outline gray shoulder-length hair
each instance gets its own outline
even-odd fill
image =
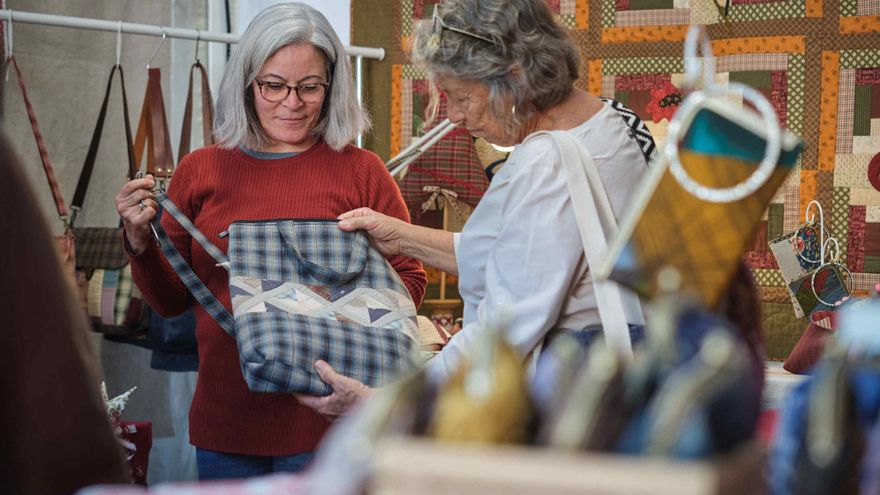
[[[444,24],[455,29],[448,29],[430,19],[418,22],[413,41],[413,61],[426,69],[430,80],[440,76],[481,82],[489,87],[489,107],[498,118],[512,118],[511,124],[514,128],[533,116],[557,104],[570,94],[579,75],[579,54],[566,29],[556,21],[554,13],[544,0],[445,0],[438,10]],[[460,33],[464,30],[472,35]],[[436,95],[433,102],[436,109]]]
[[[357,100],[350,62],[337,35],[324,15],[309,5],[291,2],[273,5],[263,10],[251,21],[234,49],[225,71],[217,96],[214,126],[215,136],[224,148],[243,147],[260,150],[269,140],[260,124],[254,108],[252,84],[261,67],[278,49],[291,44],[310,43],[324,55],[330,85],[324,101],[321,116],[313,132],[313,136],[321,138],[334,150],[340,150],[371,126],[369,117]]]

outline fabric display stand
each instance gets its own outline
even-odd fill
[[[369,490],[370,495],[472,495],[492,493],[552,493],[558,495],[617,495],[650,494],[709,495],[759,494],[765,456],[760,446],[751,444],[721,458],[702,462],[689,462],[644,458],[623,458],[613,455],[562,452],[555,450],[520,447],[490,447],[444,444],[418,439],[389,439],[380,443],[374,476]]]

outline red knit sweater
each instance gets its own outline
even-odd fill
[[[294,157],[270,160],[258,159],[237,150],[226,150],[213,146],[197,150],[183,159],[167,192],[179,209],[223,252],[227,251],[228,241],[217,236],[235,220],[261,220],[277,218],[334,218],[345,211],[364,206],[409,221],[407,209],[397,186],[377,156],[354,146],[335,152],[320,141],[308,150]],[[151,307],[164,316],[179,314],[192,305],[196,304],[197,336],[200,361],[197,385],[190,412],[190,441],[194,446],[215,451],[256,455],[287,455],[314,450],[328,426],[328,422],[287,394],[252,393],[248,390],[240,370],[236,342],[191,297],[155,244],[143,253],[131,257],[133,277]],[[168,214],[161,221],[175,245],[199,277],[226,308],[231,311],[227,274]],[[389,260],[401,277],[417,305],[421,302],[426,282],[425,274],[418,260],[399,256]]]

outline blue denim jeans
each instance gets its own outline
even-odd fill
[[[575,338],[575,339],[586,352],[596,339],[604,339],[603,327],[600,324],[595,326],[591,326],[581,330],[565,332],[560,332],[552,333],[546,340],[544,344],[544,349],[548,348],[552,341],[557,337],[564,334]],[[645,325],[640,325],[628,324],[632,346],[636,348],[644,342],[645,338]]]
[[[307,468],[314,456],[314,451],[286,456],[262,456],[226,453],[196,448],[196,456],[199,480],[238,479],[247,478],[280,472],[297,472]]]

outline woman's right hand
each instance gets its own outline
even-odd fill
[[[116,196],[115,200],[117,211],[123,223],[126,237],[134,253],[138,254],[144,251],[152,240],[152,234],[149,222],[157,215],[158,205],[151,192],[155,185],[155,180],[150,174],[142,178],[135,179],[125,184]]]
[[[402,254],[401,247],[402,231],[410,225],[397,218],[388,216],[366,207],[362,207],[342,214],[338,217],[340,230],[346,231],[365,230],[371,238],[371,243],[384,257],[390,257]]]

